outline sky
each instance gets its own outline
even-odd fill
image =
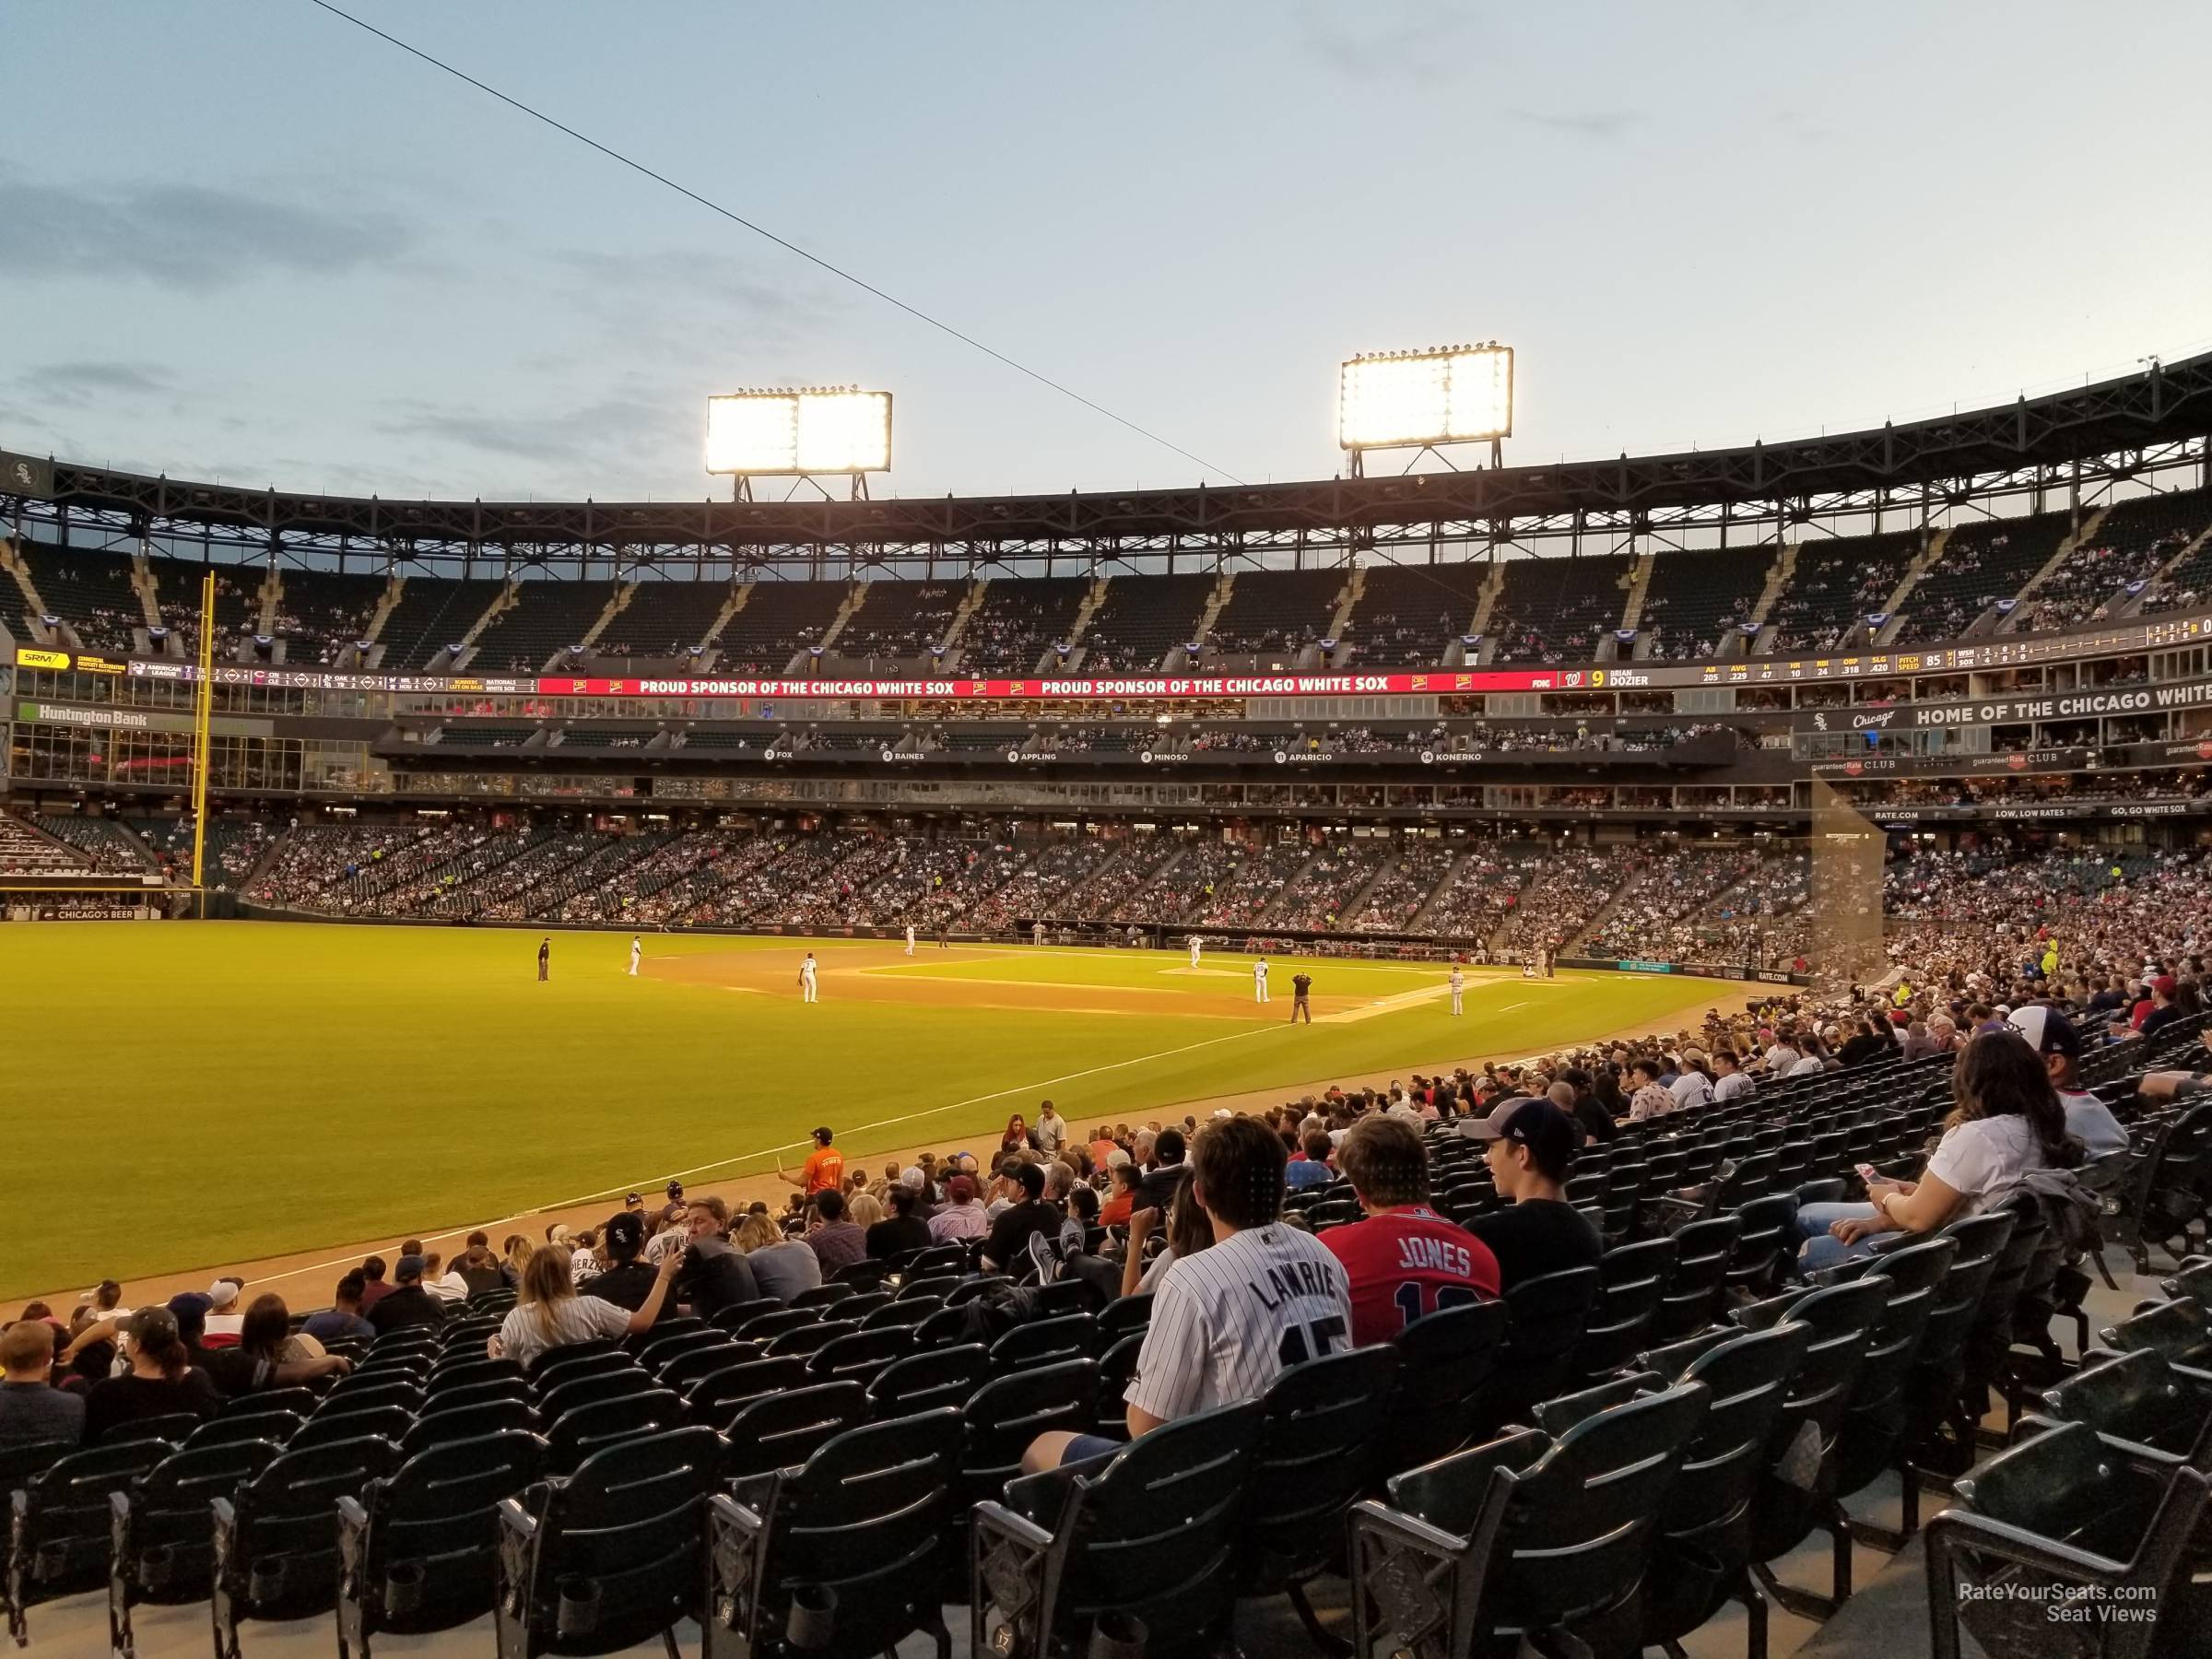
[[[1662,452],[1875,426],[2105,378],[2212,347],[2212,194],[2201,185],[2201,64],[2212,59],[2212,8],[2201,5],[1464,6],[1424,0],[785,5],[359,0],[350,10],[1166,440],[1126,428],[302,0],[188,7],[140,0],[10,0],[0,32],[0,448],[182,477],[385,497],[693,499],[727,492],[700,468],[706,396],[744,386],[858,383],[895,394],[894,466],[877,496],[1120,488],[1335,475],[1336,365],[1349,354],[1494,338],[1516,347],[1519,403],[1509,463]]]

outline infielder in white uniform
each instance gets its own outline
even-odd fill
[[[812,952],[807,952],[801,965],[799,974],[799,983],[804,1003],[815,1003],[818,1001],[818,994],[817,979],[818,970],[816,959]]]
[[[1189,966],[1194,970],[1200,966],[1203,942],[1200,936],[1194,934],[1189,937]]]
[[[1268,989],[1268,964],[1264,956],[1255,960],[1253,971],[1256,1004],[1267,1004],[1270,1000]]]
[[[911,958],[915,954],[915,929],[911,922],[905,925],[904,935],[904,955]]]
[[[641,952],[641,938],[634,935],[629,949],[628,972],[629,976],[637,977]]]
[[[1465,981],[1462,967],[1455,961],[1450,970],[1449,982],[1453,1017],[1460,1017],[1463,1013],[1463,998]]]

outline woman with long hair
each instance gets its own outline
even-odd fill
[[[865,1230],[885,1219],[885,1211],[882,1202],[871,1193],[864,1191],[854,1194],[847,1203],[845,1218]]]
[[[1001,1155],[1035,1149],[1036,1144],[1021,1114],[1016,1113],[1010,1116],[1003,1135],[999,1150]]]
[[[1143,1260],[1143,1246],[1161,1217],[1157,1207],[1138,1210],[1131,1218],[1128,1247],[1124,1254],[1122,1295],[1152,1290],[1172,1262],[1205,1250],[1214,1242],[1211,1219],[1195,1199],[1192,1176],[1187,1171],[1177,1182],[1167,1214],[1166,1245],[1148,1264]]]
[[[772,1216],[762,1209],[748,1212],[735,1226],[731,1239],[735,1247],[744,1253],[762,1294],[786,1302],[824,1282],[818,1256],[802,1239],[787,1236]]]
[[[1871,1253],[1875,1238],[1887,1232],[1932,1233],[1952,1221],[1984,1212],[2018,1194],[2034,1171],[2075,1168],[2082,1159],[2082,1144],[2068,1134],[2065,1112],[2042,1059],[2018,1032],[2004,1030],[1975,1036],[1959,1050],[1953,1070],[1954,1110],[1919,1182],[1869,1182],[1869,1203],[1806,1205],[1797,1213],[1800,1271],[1809,1272]]]
[[[649,1331],[659,1317],[683,1258],[679,1251],[664,1256],[643,1304],[633,1312],[595,1296],[580,1296],[574,1287],[568,1250],[558,1245],[532,1251],[523,1268],[517,1304],[486,1345],[490,1358],[510,1358],[525,1366],[547,1349],[597,1339],[618,1338]]]
[[[221,1401],[206,1372],[192,1368],[174,1312],[159,1304],[134,1312],[122,1327],[122,1348],[129,1365],[124,1373],[101,1380],[87,1392],[84,1428],[84,1445],[96,1447],[112,1429],[153,1418],[185,1412],[205,1418],[216,1416]]]
[[[347,1374],[353,1367],[349,1359],[323,1353],[319,1343],[296,1344],[291,1333],[288,1305],[280,1296],[267,1292],[255,1299],[242,1317],[240,1337],[236,1347],[209,1352],[204,1367],[227,1399],[276,1388],[306,1384],[326,1376]]]

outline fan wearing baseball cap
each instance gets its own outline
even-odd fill
[[[814,1128],[811,1137],[816,1145],[796,1173],[779,1169],[779,1176],[810,1197],[818,1192],[841,1190],[845,1161],[843,1154],[832,1148],[833,1131],[827,1125]]]
[[[2029,1042],[2042,1060],[2065,1113],[2067,1132],[2082,1142],[2086,1157],[2093,1159],[2125,1150],[2130,1143],[2125,1130],[2104,1102],[2081,1087],[2077,1065],[2084,1048],[2078,1029],[2057,1009],[2041,1004],[2031,1004],[2013,1011],[2006,1023]]]
[[[1467,1229],[1496,1257],[1500,1291],[1544,1274],[1599,1263],[1605,1246],[1596,1227],[1563,1199],[1568,1168],[1581,1137],[1572,1119],[1548,1100],[1524,1097],[1502,1102],[1486,1117],[1463,1121],[1461,1134],[1485,1143],[1486,1159],[1500,1194],[1511,1201],[1508,1207],[1471,1220]]]
[[[96,1447],[112,1429],[148,1418],[184,1412],[204,1418],[214,1418],[220,1405],[217,1390],[206,1372],[191,1367],[176,1315],[164,1305],[138,1309],[123,1325],[127,1371],[95,1383],[86,1395],[85,1444]]]

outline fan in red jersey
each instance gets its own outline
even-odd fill
[[[1355,1123],[1337,1149],[1337,1166],[1350,1180],[1368,1218],[1324,1231],[1318,1238],[1343,1264],[1350,1282],[1354,1341],[1358,1346],[1389,1341],[1413,1321],[1443,1308],[1498,1297],[1500,1280],[1498,1264],[1487,1245],[1428,1206],[1429,1171],[1419,1134],[1408,1122],[1380,1113]]]

